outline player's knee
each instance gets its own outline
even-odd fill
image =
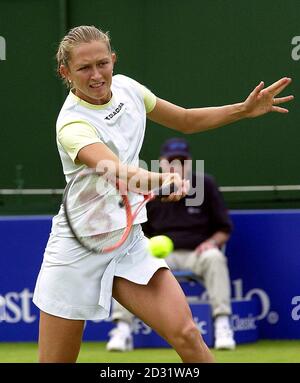
[[[227,264],[227,260],[225,256],[219,249],[215,248],[214,248],[206,251],[202,254],[208,264],[222,264],[226,265]]]
[[[190,322],[181,329],[179,333],[177,333],[174,342],[178,348],[184,349],[197,347],[202,340],[202,338],[199,330],[194,322]]]

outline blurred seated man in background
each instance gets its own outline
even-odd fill
[[[230,323],[231,308],[230,299],[231,294],[229,274],[226,258],[222,251],[230,236],[232,224],[220,193],[214,179],[207,174],[197,175],[192,172],[191,157],[187,141],[181,138],[173,138],[166,141],[161,147],[160,166],[163,171],[178,172],[186,179],[190,179],[191,189],[195,188],[195,193],[184,198],[177,202],[162,202],[156,199],[147,204],[148,221],[143,224],[144,233],[149,238],[159,235],[164,235],[170,238],[174,244],[174,250],[167,256],[166,261],[171,270],[184,270],[191,271],[199,277],[206,289],[212,309],[214,323],[215,349],[235,349],[235,343]],[[124,351],[133,349],[131,330],[133,316],[117,302],[113,301],[112,319],[116,322],[116,326],[110,333],[110,339],[106,346],[108,351]],[[199,190],[200,183],[202,192],[204,187],[204,197],[200,204],[196,202],[195,195]],[[198,177],[202,177],[202,184]],[[190,203],[186,202],[190,198]]]

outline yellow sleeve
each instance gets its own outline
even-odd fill
[[[130,79],[142,97],[143,98],[146,111],[146,113],[150,113],[154,108],[156,104],[157,99],[155,95],[146,87],[135,80],[130,78]]]
[[[143,85],[139,84],[140,91],[142,95],[144,101],[146,112],[146,113],[150,113],[154,108],[156,104],[156,97],[148,88]]]
[[[79,121],[65,124],[59,129],[57,134],[57,138],[59,142],[75,164],[77,155],[80,149],[90,144],[95,143],[102,142],[97,133],[96,129],[91,125],[84,121]]]

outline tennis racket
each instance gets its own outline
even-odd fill
[[[66,218],[69,227],[76,240],[86,249],[96,254],[108,253],[117,249],[126,241],[137,218],[147,203],[157,197],[160,198],[169,195],[177,190],[176,186],[172,183],[159,188],[155,188],[145,195],[129,192],[124,182],[120,180],[104,177],[103,173],[97,171],[89,168],[79,173],[72,178],[67,185],[64,191],[63,198],[63,205]]]

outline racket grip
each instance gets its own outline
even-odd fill
[[[178,190],[178,187],[174,184],[176,183],[171,183],[167,185],[165,185],[159,188],[154,191],[155,196],[159,198],[162,198],[167,196]]]

